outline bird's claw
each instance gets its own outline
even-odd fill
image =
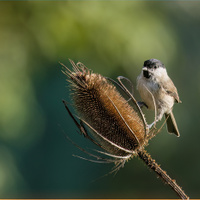
[[[149,107],[143,102],[138,101],[137,103],[141,109],[142,108],[143,108],[144,105],[147,109]]]

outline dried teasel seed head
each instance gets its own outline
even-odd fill
[[[69,80],[71,86],[72,94],[72,98],[76,109],[82,121],[91,129],[92,135],[104,149],[113,154],[123,156],[132,153],[143,146],[145,142],[145,135],[146,135],[143,121],[138,114],[121,95],[113,84],[104,77],[102,75],[94,73],[87,69],[83,64],[79,63],[77,65],[72,61],[73,68],[73,72],[65,67],[64,72],[70,79]]]

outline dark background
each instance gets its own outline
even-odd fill
[[[59,1],[10,1],[8,2],[0,2],[0,129],[0,198],[176,198],[175,193],[152,173],[147,168],[139,159],[135,158],[126,163],[125,167],[118,172],[116,176],[110,175],[100,178],[112,169],[113,165],[96,164],[73,157],[72,154],[82,154],[78,149],[65,139],[64,132],[71,136],[75,141],[83,146],[87,146],[87,141],[77,134],[75,125],[68,115],[61,101],[63,98],[70,101],[66,78],[61,72],[59,61],[71,68],[68,58],[72,59],[76,62],[80,61],[95,72],[114,79],[120,75],[130,78],[135,86],[136,78],[141,70],[144,60],[155,58],[159,59],[166,65],[168,72],[178,89],[182,104],[175,105],[174,112],[181,134],[180,138],[167,134],[165,127],[155,139],[151,140],[147,149],[152,156],[183,188],[191,198],[200,198],[200,161],[199,157],[200,147],[199,125],[200,71],[199,59],[200,49],[200,2],[180,1]],[[137,92],[135,92],[137,99],[139,99]]]

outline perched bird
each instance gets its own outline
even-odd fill
[[[137,81],[137,88],[139,92],[143,102],[141,103],[144,105],[149,109],[156,109],[157,113],[156,120],[154,123],[162,119],[163,115],[165,115],[167,124],[167,129],[169,133],[173,133],[177,136],[179,137],[180,135],[172,110],[175,102],[177,103],[181,103],[177,90],[175,86],[170,78],[167,73],[166,69],[164,65],[160,60],[155,59],[145,60],[142,70],[141,74],[138,76]]]

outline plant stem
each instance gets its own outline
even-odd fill
[[[156,163],[156,161],[152,159],[151,155],[149,154],[144,150],[140,151],[138,151],[138,155],[140,159],[144,161],[145,164],[156,173],[159,177],[163,179],[163,181],[171,187],[177,194],[181,199],[189,199],[189,198],[182,189],[176,182],[174,179],[173,179],[168,175],[167,175],[166,171],[162,170],[160,166]]]

